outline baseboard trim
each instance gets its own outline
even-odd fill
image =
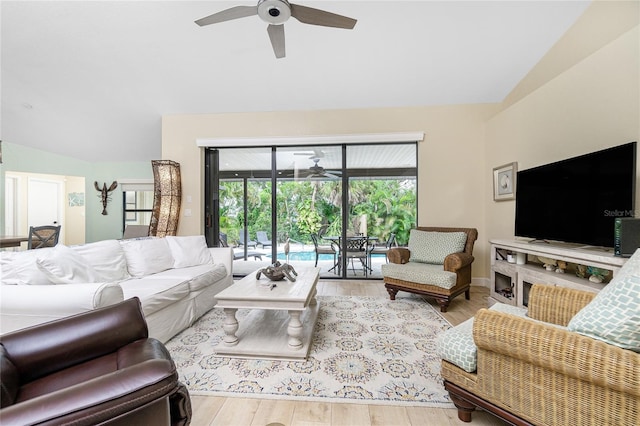
[[[473,277],[475,278],[472,278],[471,286],[479,286],[483,287],[490,288],[490,282],[489,278],[477,277]]]

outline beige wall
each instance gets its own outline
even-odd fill
[[[465,226],[478,228],[481,239],[485,239],[483,203],[484,191],[484,123],[497,110],[495,105],[471,105],[467,106],[452,106],[376,109],[230,114],[176,115],[163,117],[162,157],[180,162],[183,182],[183,201],[190,195],[193,203],[183,203],[182,209],[191,209],[192,217],[181,215],[179,231],[181,235],[203,233],[202,204],[203,200],[202,149],[195,146],[197,138],[329,135],[421,131],[425,132],[425,140],[419,143],[419,169],[418,186],[419,194],[418,219],[419,225]],[[481,265],[485,262],[479,262],[478,268],[474,269],[474,276],[488,276]],[[486,248],[480,245],[476,253],[480,259],[486,256]]]
[[[181,206],[192,210],[194,216],[181,218],[180,235],[202,233],[202,151],[194,146],[197,138],[282,136],[425,131],[425,140],[419,144],[419,225],[451,225],[476,227],[479,231],[473,275],[476,279],[489,277],[489,239],[513,237],[515,201],[493,202],[492,168],[514,161],[523,169],[604,148],[640,139],[640,115],[638,2],[598,2],[593,4],[568,33],[513,91],[502,104],[490,105],[447,106],[335,111],[309,111],[239,114],[178,115],[163,117],[162,157],[180,162],[183,176],[183,196],[192,195],[193,203]],[[632,17],[622,21],[615,16]]]
[[[485,171],[487,178],[486,193],[491,194],[491,183],[489,179],[493,167],[516,160],[520,170],[640,139],[640,87],[639,54],[640,34],[637,26],[572,67],[526,97],[487,122],[486,137],[486,156],[489,160]],[[486,230],[490,238],[512,238],[514,234],[515,201],[496,203],[488,195],[484,200],[487,217]],[[636,193],[636,200],[640,203],[640,197]],[[640,181],[636,189],[640,192]]]
[[[67,245],[84,244],[86,239],[85,224],[86,205],[85,178],[76,176],[65,176],[66,189],[65,192],[65,217],[66,227],[65,236]],[[69,193],[85,193],[85,205],[79,206],[69,206]]]

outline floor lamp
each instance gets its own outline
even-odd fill
[[[154,180],[154,197],[151,221],[150,224],[149,235],[158,237],[171,236],[175,236],[177,232],[179,217],[181,198],[181,186],[180,167],[179,163],[169,160],[152,160],[152,165]]]

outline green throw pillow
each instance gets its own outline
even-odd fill
[[[597,339],[622,348],[640,352],[640,248],[634,254],[614,277],[611,282],[604,287],[592,301],[575,315],[568,324],[568,330],[573,331]]]
[[[413,228],[410,232],[408,247],[410,251],[410,261],[434,264],[443,264],[447,255],[463,251],[466,243],[467,235],[465,232],[439,232],[421,231]]]

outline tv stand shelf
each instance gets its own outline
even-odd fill
[[[491,287],[489,305],[499,302],[524,307],[528,306],[528,293],[533,284],[555,285],[589,291],[598,292],[603,288],[625,263],[627,258],[613,256],[613,249],[555,242],[551,243],[537,241],[533,242],[514,240],[491,240]],[[604,281],[600,283],[592,282],[587,278],[577,277],[575,271],[578,265],[595,268],[607,271]],[[546,270],[537,257],[542,257],[559,261],[566,262],[567,268],[565,274]]]

